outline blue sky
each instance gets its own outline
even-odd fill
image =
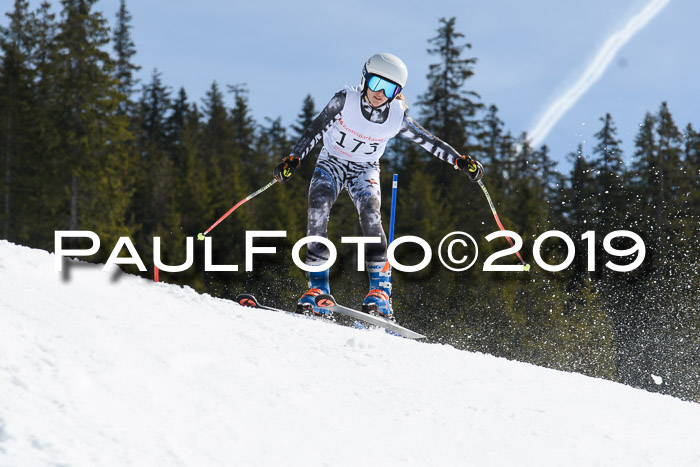
[[[162,80],[176,92],[182,85],[191,99],[199,103],[214,80],[220,85],[246,83],[255,118],[262,123],[265,117],[280,118],[286,127],[294,123],[306,94],[311,94],[319,111],[337,89],[359,83],[361,68],[367,57],[381,50],[401,56],[410,70],[405,95],[413,102],[426,90],[428,65],[438,60],[427,53],[428,39],[436,35],[440,17],[457,17],[456,27],[472,45],[469,55],[479,58],[467,87],[479,93],[485,105],[496,104],[507,127],[515,136],[524,130],[531,131],[549,106],[582,75],[608,38],[651,2],[663,0],[589,0],[585,1],[449,0],[383,2],[241,1],[132,0],[126,4],[132,15],[132,33],[137,51],[135,62],[142,67],[139,76],[146,83],[155,67],[162,73]],[[613,115],[627,158],[633,150],[633,140],[646,111],[656,112],[662,100],[667,101],[678,125],[699,127],[700,77],[700,53],[695,49],[700,42],[700,2],[693,0],[672,0],[621,48],[600,77],[554,125],[541,142],[549,145],[561,171],[569,168],[565,155],[582,143],[589,149],[594,145],[592,135],[600,129],[599,118],[608,112]],[[118,0],[101,0],[96,4],[112,25],[119,4]]]

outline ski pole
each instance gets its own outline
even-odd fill
[[[493,202],[485,186],[481,180],[477,180],[478,183],[484,193],[489,204],[494,217],[499,227],[502,231],[506,231],[502,224],[500,220]],[[519,251],[516,251],[516,254],[524,267],[524,271],[529,271],[530,265],[525,262],[521,255]],[[514,245],[513,240],[507,236],[505,237],[511,246],[512,248]]]
[[[398,178],[398,174],[394,174],[392,184],[392,197],[391,206],[390,223],[389,244],[393,243],[394,235],[396,203],[397,196]]]
[[[203,240],[207,234],[227,217],[240,206],[256,196],[269,188],[273,185],[279,180],[274,179],[263,187],[252,193],[237,203],[227,212],[212,225],[203,233],[199,233],[197,237],[199,240]]]
[[[390,224],[390,229],[389,233],[388,246],[392,243],[394,239],[395,227],[396,209],[396,205],[398,184],[398,174],[393,174],[392,185],[392,199],[391,203]],[[389,272],[392,271],[388,261],[385,266],[389,268]],[[391,285],[391,277],[390,275],[388,281]]]

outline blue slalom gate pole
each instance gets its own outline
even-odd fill
[[[398,174],[394,174],[392,184],[392,200],[391,204],[390,225],[389,239],[388,241],[390,245],[394,238],[395,216],[396,204],[397,194],[398,178]]]

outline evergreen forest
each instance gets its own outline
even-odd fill
[[[613,116],[602,111],[595,143],[567,155],[571,169],[560,173],[547,145],[532,148],[527,135],[508,132],[496,106],[483,102],[469,80],[477,70],[477,58],[470,56],[470,47],[455,18],[440,18],[425,45],[434,62],[426,72],[429,84],[408,112],[434,134],[485,165],[485,183],[506,229],[517,232],[524,242],[520,252],[532,268],[527,272],[486,272],[481,269],[487,256],[510,247],[503,237],[489,242],[484,237],[499,229],[479,185],[406,139],[394,138],[382,159],[383,221],[388,233],[392,174],[399,174],[396,236],[416,235],[433,248],[433,262],[419,273],[393,272],[393,304],[398,322],[428,336],[430,342],[597,377],[700,403],[700,132],[689,122],[676,122],[666,102],[640,116],[633,154],[624,154]],[[115,18],[108,19],[94,7],[97,0],[63,0],[55,7],[47,2],[32,10],[26,0],[14,0],[0,34],[0,239],[53,252],[55,230],[88,230],[99,234],[103,248],[89,261],[105,262],[120,237],[130,237],[148,271],[127,264],[123,271],[153,279],[154,237],[159,237],[163,264],[184,263],[187,238],[194,238],[194,266],[181,273],[160,272],[159,279],[228,300],[244,291],[258,295],[268,305],[292,310],[306,287],[305,277],[291,259],[292,246],[306,235],[307,190],[320,145],[305,159],[290,182],[275,185],[242,206],[210,232],[214,265],[239,265],[239,272],[205,272],[204,244],[195,238],[235,204],[272,180],[272,172],[325,104],[300,95],[298,118],[289,128],[277,118],[254,119],[245,85],[222,85],[214,81],[201,101],[192,101],[184,88],[172,90],[155,70],[147,83],[137,81],[129,12],[124,0]],[[328,237],[338,249],[338,260],[331,270],[332,292],[339,302],[358,308],[367,291],[367,273],[358,272],[356,246],[340,242],[342,236],[362,236],[350,197],[342,194],[332,211]],[[478,242],[480,256],[474,267],[464,272],[449,271],[436,260],[441,239],[451,231],[469,232]],[[256,246],[275,246],[277,255],[256,255],[254,272],[245,271],[245,234],[252,230],[285,230],[286,238],[256,239]],[[646,255],[641,265],[630,272],[615,271],[609,264],[631,264],[639,254],[633,239],[619,236],[605,245],[605,235],[618,230],[632,231],[643,239]],[[550,238],[536,246],[544,262],[559,265],[575,250],[571,265],[554,273],[537,266],[533,257],[537,238],[555,229],[573,241],[573,249],[560,238]],[[401,264],[418,264],[424,252],[411,244],[396,249]],[[519,265],[518,257],[510,253],[495,264]],[[80,240],[70,242],[75,248],[86,247]],[[629,251],[619,257],[609,251]]]

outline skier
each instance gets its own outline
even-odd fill
[[[286,182],[294,173],[303,159],[322,138],[323,144],[309,188],[307,235],[326,237],[330,211],[342,189],[346,189],[357,209],[364,237],[379,237],[382,242],[365,244],[366,267],[369,275],[369,292],[363,302],[362,311],[393,319],[391,300],[391,270],[387,261],[387,241],[381,221],[380,207],[381,201],[379,160],[389,140],[399,134],[411,140],[458,170],[465,172],[475,182],[483,177],[483,166],[469,156],[460,155],[456,150],[424,129],[406,113],[407,105],[401,93],[408,76],[407,66],[397,57],[388,53],[378,53],[369,58],[363,66],[360,87],[346,87],[334,95],[325,107],[304,132],[287,157],[273,169],[274,177],[280,182]],[[329,269],[319,272],[306,272],[310,289],[302,295],[297,306],[297,312],[309,312],[330,318],[329,311],[316,306],[314,299],[318,294],[330,294]],[[305,263],[313,267],[324,263],[329,259],[329,249],[320,243],[312,242],[308,245]]]

